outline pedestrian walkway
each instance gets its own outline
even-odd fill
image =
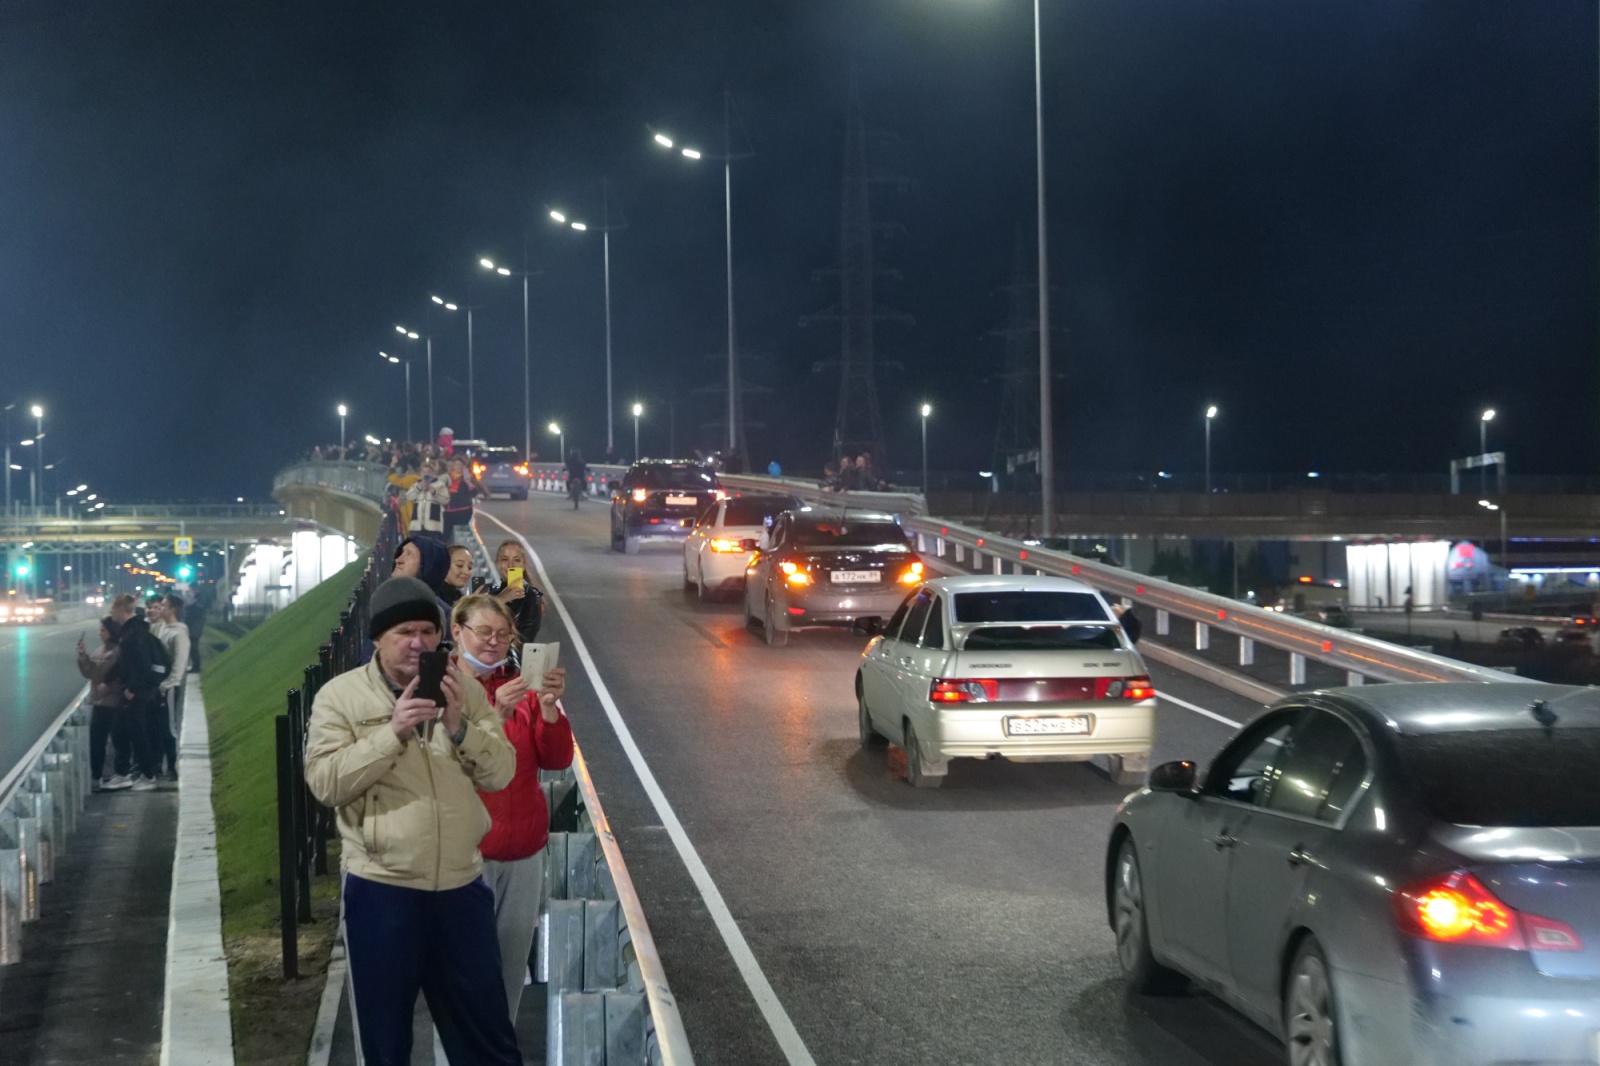
[[[80,1064],[162,1064],[166,1066],[233,1066],[210,800],[210,760],[200,678],[191,674],[185,706],[178,786],[145,793],[125,791],[92,794],[68,847],[58,855],[53,882],[41,887],[41,919],[24,927],[22,962],[0,969],[0,1046],[6,1066],[76,1066]]]

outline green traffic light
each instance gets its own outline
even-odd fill
[[[30,572],[30,566],[26,563],[17,563],[14,568],[15,575],[20,578],[28,576]]]
[[[178,568],[177,575],[180,579],[186,580],[192,576],[192,568],[186,564]]]

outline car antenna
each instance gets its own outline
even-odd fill
[[[1528,711],[1532,716],[1544,729],[1547,736],[1553,735],[1553,730],[1560,717],[1550,708],[1547,701],[1541,699],[1533,701]]]

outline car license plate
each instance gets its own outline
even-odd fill
[[[880,583],[882,575],[878,570],[855,570],[853,571],[832,571],[831,576],[832,581],[836,583]]]
[[[691,496],[670,495],[665,498],[668,506],[691,506],[695,505],[697,501],[695,497]]]
[[[1070,715],[1050,717],[1006,717],[1005,722],[1006,735],[1013,736],[1051,734],[1088,734],[1092,731],[1089,715]]]

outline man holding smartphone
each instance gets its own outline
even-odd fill
[[[427,584],[401,575],[379,585],[371,600],[372,660],[324,684],[315,701],[307,737],[305,778],[314,797],[336,810],[342,844],[343,920],[358,1036],[368,1066],[405,1066],[410,1062],[413,1008],[419,990],[425,995],[441,1042],[452,1062],[521,1066],[520,1052],[504,1005],[493,893],[483,880],[479,843],[490,828],[490,818],[476,791],[497,792],[513,779],[516,757],[481,687],[450,665],[437,676],[437,699],[422,698],[423,665],[432,662],[442,634],[438,602]]]

